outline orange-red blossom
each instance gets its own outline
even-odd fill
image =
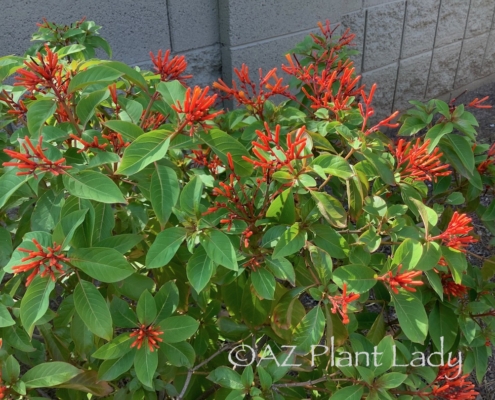
[[[456,357],[448,363],[439,368],[439,371],[435,380],[432,384],[432,391],[426,395],[430,396],[434,396],[433,399],[438,400],[475,400],[479,393],[473,389],[475,389],[475,385],[471,382],[465,379],[470,375],[468,374],[460,376],[459,366]]]
[[[399,264],[396,271],[395,276],[392,271],[389,271],[382,276],[375,279],[382,281],[387,284],[394,293],[397,294],[399,293],[398,288],[402,288],[407,291],[412,292],[416,292],[415,286],[420,286],[425,283],[419,280],[415,280],[413,279],[421,275],[422,275],[422,271],[410,271],[401,273],[402,265],[403,264]]]
[[[29,255],[21,259],[21,262],[32,261],[28,263],[15,266],[12,269],[16,274],[32,270],[32,273],[28,277],[26,281],[26,286],[28,286],[38,273],[42,277],[49,275],[54,282],[55,280],[55,272],[62,274],[63,272],[63,266],[62,262],[67,262],[70,260],[61,253],[61,246],[53,242],[53,247],[47,246],[46,251],[37,240],[33,238],[32,241],[37,250],[31,250],[22,248],[18,248],[19,251],[27,253]],[[43,267],[43,271],[41,271],[41,267]]]
[[[445,231],[441,234],[430,238],[430,240],[442,240],[442,245],[453,248],[462,252],[465,252],[464,247],[472,243],[476,243],[478,241],[473,236],[469,235],[473,228],[469,225],[473,220],[465,214],[460,214],[456,211],[455,211]]]
[[[165,82],[174,80],[178,80],[180,82],[184,85],[186,80],[192,78],[192,75],[183,75],[187,67],[187,63],[184,56],[175,56],[169,60],[170,54],[170,50],[167,50],[164,55],[160,49],[156,56],[150,51],[150,56],[155,70],[157,74],[160,74],[160,79]]]
[[[129,346],[132,348],[137,346],[137,350],[141,348],[144,342],[146,343],[151,353],[152,352],[159,347],[159,343],[163,341],[159,336],[164,334],[158,327],[151,325],[147,326],[144,324],[140,324],[139,327],[134,329],[130,336],[131,337],[136,337],[135,341]]]
[[[341,295],[331,296],[329,295],[327,296],[333,307],[332,307],[331,311],[334,315],[337,313],[341,315],[343,324],[348,324],[350,321],[347,312],[348,304],[359,299],[360,295],[356,293],[351,293],[347,294],[347,284],[344,282]]]
[[[417,181],[434,180],[441,176],[447,176],[451,174],[448,164],[442,164],[440,159],[443,154],[439,152],[439,148],[435,148],[431,154],[428,153],[428,148],[430,144],[430,140],[426,140],[422,145],[419,137],[416,142],[407,142],[403,139],[398,140],[397,147],[389,146],[390,150],[397,160],[396,169],[399,172],[401,179],[410,178]]]
[[[25,136],[25,143],[21,143],[26,153],[22,153],[7,149],[2,150],[13,159],[18,159],[18,162],[4,162],[2,166],[13,166],[22,169],[27,169],[27,171],[23,171],[17,172],[17,175],[32,175],[36,176],[36,172],[50,172],[55,175],[63,174],[68,169],[72,168],[71,166],[61,165],[65,162],[65,158],[62,158],[56,161],[49,160],[44,153],[44,149],[42,149],[42,143],[43,137],[40,136],[38,144],[35,148],[28,136]]]
[[[210,108],[214,105],[217,95],[208,96],[209,87],[204,88],[203,90],[199,87],[195,85],[194,89],[188,88],[186,92],[185,99],[182,105],[178,100],[176,105],[170,105],[176,112],[185,114],[185,125],[190,127],[190,135],[191,137],[194,133],[195,124],[199,124],[206,131],[211,128],[205,122],[213,119],[225,111],[222,110],[210,114],[209,112]]]

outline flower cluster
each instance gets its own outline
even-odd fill
[[[130,145],[130,142],[125,141],[122,135],[119,133],[112,131],[110,131],[110,132],[106,134],[102,134],[103,138],[108,140],[112,145],[115,153],[120,155],[124,149]]]
[[[392,120],[398,117],[399,111],[395,111],[392,115],[380,121],[375,125],[369,128],[367,126],[369,118],[373,116],[375,112],[371,104],[377,85],[373,84],[368,95],[366,95],[365,91],[361,89],[361,96],[363,101],[358,104],[359,109],[363,120],[362,124],[361,129],[364,133],[367,136],[374,132],[378,131],[382,127],[394,128],[398,127],[399,123],[392,123]]]
[[[456,211],[455,211],[445,231],[439,235],[430,238],[430,240],[442,240],[442,245],[464,252],[466,246],[472,243],[476,243],[478,241],[473,236],[469,235],[473,228],[469,225],[473,220],[465,214],[460,214]]]
[[[414,278],[422,275],[422,271],[410,271],[401,273],[402,265],[403,264],[399,264],[396,271],[395,276],[392,271],[389,271],[381,277],[377,277],[376,279],[385,282],[395,294],[399,294],[398,287],[402,288],[407,291],[411,292],[415,292],[416,290],[413,286],[420,286],[425,283],[420,280],[414,280]]]
[[[16,102],[13,97],[14,96],[4,90],[0,92],[0,101],[5,103],[10,109],[6,113],[18,118],[21,121],[25,122],[26,120],[27,107],[22,99],[20,99]]]
[[[213,84],[214,88],[225,93],[225,99],[235,99],[241,105],[243,105],[255,115],[262,119],[265,102],[270,98],[276,95],[280,95],[289,98],[296,99],[289,91],[289,86],[282,84],[284,78],[279,78],[276,73],[278,68],[271,69],[264,77],[261,69],[259,69],[259,81],[256,85],[251,79],[249,73],[249,69],[244,63],[240,70],[235,67],[234,72],[237,76],[240,82],[239,87],[233,79],[231,88],[221,79]]]
[[[133,348],[137,346],[137,350],[141,348],[145,341],[151,353],[152,352],[159,347],[159,343],[163,341],[159,336],[165,333],[158,328],[152,325],[147,326],[144,324],[140,324],[138,328],[134,329],[130,336],[136,338],[130,347]]]
[[[430,140],[426,140],[422,145],[419,137],[415,143],[411,142],[407,142],[403,139],[400,139],[395,147],[390,145],[389,149],[396,158],[396,170],[400,175],[402,179],[410,178],[417,181],[434,180],[441,176],[447,176],[451,174],[448,164],[442,164],[440,159],[443,154],[439,152],[439,148],[435,148],[431,154],[428,153],[428,147],[430,144]]]
[[[54,175],[64,174],[66,170],[67,170],[73,167],[61,164],[65,163],[65,158],[62,158],[56,161],[52,161],[47,158],[42,147],[43,136],[40,136],[37,146],[34,146],[28,136],[26,136],[22,145],[26,153],[22,153],[7,149],[2,150],[13,159],[18,159],[18,162],[4,162],[2,166],[13,166],[22,169],[27,169],[27,171],[23,171],[17,172],[17,175],[34,175],[36,178],[36,172],[50,172]]]
[[[466,296],[468,289],[465,285],[455,283],[453,279],[452,274],[448,273],[441,273],[441,282],[443,289],[443,293],[447,295],[450,301],[451,296],[460,298]]]
[[[351,293],[347,294],[347,284],[344,282],[341,295],[332,296],[327,294],[328,299],[332,305],[331,313],[335,314],[337,313],[341,315],[343,324],[348,324],[350,321],[347,312],[348,304],[359,299],[360,295],[355,293]]]
[[[45,45],[46,57],[38,52],[37,59],[31,58],[31,61],[24,61],[27,69],[21,68],[17,70],[18,76],[16,76],[14,86],[22,86],[32,93],[36,92],[45,93],[51,88],[58,96],[63,93],[67,95],[67,91],[70,81],[71,75],[70,71],[63,73],[63,67],[59,62],[58,55],[52,51],[48,45]]]
[[[68,135],[77,142],[78,142],[83,145],[83,148],[78,150],[77,152],[80,153],[87,151],[89,149],[97,149],[102,150],[104,151],[106,146],[108,146],[108,143],[104,143],[100,144],[97,136],[94,136],[92,142],[88,142],[85,140],[73,134]]]
[[[436,378],[432,385],[432,389],[431,393],[428,393],[428,396],[435,396],[431,399],[440,400],[475,400],[479,393],[473,389],[475,389],[475,385],[466,379],[470,374],[459,376],[459,372],[456,357],[451,362],[440,367]]]
[[[296,160],[303,160],[313,155],[305,155],[304,150],[306,146],[307,138],[305,135],[306,129],[304,126],[298,129],[295,133],[291,132],[286,135],[286,149],[283,148],[280,142],[280,131],[281,127],[277,125],[274,133],[270,129],[268,123],[264,123],[266,133],[256,129],[256,133],[261,142],[257,141],[252,142],[253,147],[252,151],[257,158],[256,160],[243,155],[243,159],[262,169],[264,177],[270,176],[275,172],[279,170],[283,167],[287,167],[292,172],[294,172],[294,167],[292,162]],[[291,137],[294,133],[294,139]]]
[[[62,252],[61,246],[54,243],[52,247],[48,246],[45,250],[37,240],[33,238],[32,241],[37,250],[31,250],[22,248],[18,248],[19,251],[27,253],[29,255],[21,259],[21,262],[31,261],[28,263],[15,266],[12,269],[16,274],[32,270],[26,281],[26,286],[28,286],[38,273],[41,277],[50,276],[53,281],[55,281],[55,272],[63,274],[63,266],[62,262],[68,262],[69,260]],[[43,266],[43,271],[40,270]]]
[[[481,99],[477,98],[476,98],[466,105],[466,107],[476,108],[481,109],[489,109],[493,107],[489,104],[482,104],[489,99],[489,96],[486,96]]]
[[[195,166],[199,166],[207,168],[209,170],[213,177],[216,177],[219,172],[219,169],[224,166],[221,160],[216,154],[212,154],[210,149],[203,150],[201,148],[197,150],[191,150],[191,154],[185,157],[191,159]]]
[[[185,125],[190,127],[190,136],[193,136],[195,129],[195,125],[199,124],[205,132],[211,128],[205,123],[212,120],[217,116],[223,113],[223,110],[218,111],[210,114],[209,111],[216,101],[217,95],[208,96],[209,86],[202,90],[199,86],[195,86],[194,89],[188,88],[182,105],[178,100],[176,105],[171,106],[176,112],[185,114],[185,119],[183,122]]]
[[[176,80],[180,82],[185,86],[185,81],[192,78],[192,75],[183,75],[187,67],[187,63],[184,56],[175,56],[169,60],[170,54],[170,50],[167,50],[164,55],[160,49],[156,56],[150,51],[150,56],[155,70],[157,74],[160,74],[160,79],[166,82]]]

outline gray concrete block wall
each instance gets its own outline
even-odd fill
[[[375,98],[376,118],[385,116],[396,109],[403,110],[409,106],[408,100],[426,100],[433,97],[449,98],[452,94],[495,78],[495,0],[307,0],[303,2],[296,0],[149,0],[141,3],[133,0],[43,0],[3,0],[0,18],[0,55],[22,54],[28,46],[31,33],[36,30],[35,23],[45,17],[58,23],[70,23],[84,16],[102,26],[101,34],[109,41],[114,51],[114,58],[150,69],[149,51],[172,49],[172,54],[184,54],[189,64],[189,72],[195,75],[192,84],[209,85],[221,76],[228,82],[232,79],[234,68],[246,63],[255,79],[261,66],[265,72],[284,63],[284,54],[309,33],[317,31],[316,23],[328,19],[334,24],[341,22],[343,27],[349,27],[356,36],[355,48],[361,53],[352,58],[363,82],[369,86],[376,81],[378,88]]]

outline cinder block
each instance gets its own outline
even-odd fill
[[[461,53],[455,84],[456,89],[482,77],[482,63],[489,34],[485,32],[485,34],[469,39],[464,40]]]
[[[398,0],[363,0],[363,7],[366,8],[372,7],[384,4],[391,3],[396,1]]]
[[[340,20],[342,10],[352,6],[344,6],[344,1],[314,0],[307,0],[303,3],[299,0],[262,0],[250,1],[228,0],[219,0],[221,19],[221,35],[222,43],[232,46],[241,45],[307,30],[316,27],[316,23],[328,19],[334,23]],[[350,0],[350,3],[360,3],[360,0]]]
[[[392,111],[395,87],[396,86],[398,62],[363,74],[362,82],[366,87],[367,92],[375,82],[377,85],[377,89],[374,96],[372,104],[375,109],[375,115],[371,118],[371,123],[376,123],[390,115]]]
[[[427,92],[426,97],[429,99],[448,93],[453,89],[455,77],[461,49],[462,42],[457,42],[443,47],[434,49],[428,82]]]
[[[435,47],[441,47],[463,39],[470,2],[465,0],[446,0],[441,3],[435,43]]]
[[[168,2],[168,8],[172,47],[174,52],[179,52],[203,47],[213,45],[219,41],[219,31],[218,4],[217,0],[189,0],[185,1],[173,0]]]
[[[222,50],[223,67],[222,71],[223,79],[229,84],[232,80],[234,75],[233,68],[240,68],[244,62],[249,67],[251,78],[256,82],[259,76],[258,69],[262,68],[264,74],[274,67],[278,67],[278,75],[285,77],[281,70],[281,64],[287,64],[285,54],[307,35],[314,30],[305,32],[250,45],[246,45],[230,48],[225,46]]]
[[[363,71],[369,71],[390,64],[398,60],[400,55],[401,41],[403,27],[405,8],[405,2],[402,1],[394,3],[388,4],[371,8],[367,12],[366,36],[364,54],[364,60]]]
[[[432,51],[409,58],[400,61],[396,91],[393,108],[402,112],[411,107],[409,100],[415,100],[422,101],[426,91],[427,80],[425,79],[430,67]]]
[[[482,68],[483,75],[487,75],[495,73],[495,30],[491,30],[489,36],[486,50],[483,63]]]
[[[2,9],[0,30],[2,39],[0,43],[0,55],[15,54],[21,55],[31,44],[29,40],[32,33],[38,29],[35,24],[45,17],[59,24],[69,24],[85,16],[103,27],[100,32],[103,37],[108,40],[114,52],[114,59],[134,63],[142,62],[149,58],[148,52],[160,49],[168,49],[170,45],[166,3],[160,0],[149,0],[145,2],[138,2],[134,0],[87,0],[83,1],[65,0],[44,0],[42,3],[30,0],[3,0],[1,5]]]
[[[344,15],[342,18],[342,28],[349,28],[352,33],[356,35],[355,41],[354,42],[355,46],[352,46],[351,49],[359,51],[359,54],[351,57],[352,60],[356,69],[356,74],[360,74],[362,67],[362,56],[364,43],[365,25],[366,11],[362,10]]]
[[[407,5],[406,16],[404,28],[402,50],[401,58],[405,58],[419,54],[432,49],[434,43],[438,12],[440,4],[440,0],[408,0]]]
[[[481,34],[489,31],[491,27],[493,17],[495,8],[495,2],[492,0],[471,0],[471,4],[469,12],[468,20],[466,28],[466,33],[465,37],[470,38]]]

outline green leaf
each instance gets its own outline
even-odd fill
[[[274,276],[268,271],[265,269],[261,268],[251,273],[251,278],[253,286],[258,296],[262,299],[274,300],[274,296],[276,283]]]
[[[156,165],[156,171],[152,174],[150,189],[150,198],[151,204],[160,223],[163,227],[167,222],[172,212],[172,208],[176,205],[179,198],[180,190],[177,175],[173,169],[160,165]]]
[[[112,317],[104,298],[94,285],[92,283],[81,280],[74,290],[74,304],[76,311],[91,332],[92,332],[97,336],[107,340],[111,340],[113,334],[112,321]]]
[[[110,178],[103,174],[95,171],[86,170],[76,174],[71,174],[67,173],[63,175],[63,179],[64,185],[70,194],[83,199],[95,200],[99,202],[112,204],[115,203],[126,203],[126,201],[118,187]]]
[[[151,324],[155,319],[157,315],[157,308],[155,300],[149,291],[145,290],[140,297],[136,307],[136,312],[140,323],[147,326]]]
[[[160,232],[149,249],[146,258],[146,267],[150,269],[157,268],[167,265],[171,259],[172,259],[187,235],[187,229],[180,227],[173,227]]]
[[[423,252],[423,247],[419,241],[408,238],[402,242],[394,253],[392,265],[396,266],[401,264],[404,270],[410,270],[414,269],[420,260],[422,256]]]
[[[200,246],[195,249],[193,254],[190,258],[187,263],[186,268],[187,277],[191,285],[197,293],[200,293],[206,286],[210,280],[213,274],[214,270],[214,265],[212,261],[208,256],[203,246]]]
[[[42,317],[43,317],[48,309],[49,303],[49,297],[55,286],[55,282],[48,277],[42,278],[38,275],[36,276],[28,287],[21,301],[20,310],[20,316],[23,326],[27,333],[31,336],[33,332],[36,322]]]
[[[423,343],[426,338],[428,331],[428,318],[423,305],[419,299],[413,295],[408,293],[403,293],[401,291],[397,294],[390,290],[390,294],[393,299],[394,306],[396,311],[400,326],[406,336],[414,343]]]
[[[108,128],[116,132],[121,134],[125,139],[132,142],[139,137],[144,134],[144,131],[137,125],[133,123],[127,121],[115,120],[105,121],[104,125]]]
[[[398,133],[399,136],[411,136],[426,127],[428,125],[421,118],[415,117],[410,117],[406,118],[401,127]]]
[[[136,353],[135,349],[131,349],[131,350],[119,357],[114,359],[105,360],[100,366],[98,373],[98,378],[103,381],[110,381],[114,380],[124,373],[128,371],[131,367],[134,361],[135,353]]]
[[[180,209],[187,214],[194,216],[199,217],[200,204],[203,193],[204,185],[201,180],[198,176],[194,176],[184,187],[181,193],[180,198]]]
[[[160,343],[160,349],[167,359],[170,364],[177,367],[185,367],[190,368],[193,366],[195,358],[195,352],[193,347],[187,342],[168,343],[162,342],[164,343]]]
[[[238,373],[231,368],[224,366],[220,366],[211,372],[207,377],[207,379],[225,388],[234,389],[244,389],[244,386],[242,382],[241,377]]]
[[[97,247],[77,249],[70,253],[70,263],[93,278],[106,283],[111,283],[120,281],[126,278],[132,274],[134,270],[123,255],[118,251],[111,248]]]
[[[68,381],[72,378],[81,373],[83,371],[68,363],[54,361],[56,362],[49,362],[38,364],[26,372],[21,379],[25,384],[27,389],[52,387]]]
[[[175,283],[171,281],[165,283],[155,295],[155,300],[157,307],[157,314],[156,321],[160,322],[174,313],[179,303],[179,292],[177,287]]]
[[[487,207],[482,216],[481,219],[486,222],[495,220],[495,201],[492,201],[490,205]]]
[[[0,328],[11,326],[16,324],[7,308],[2,304],[0,302]]]
[[[433,126],[431,129],[429,129],[425,137],[425,141],[430,139],[430,143],[428,147],[428,152],[431,153],[438,144],[440,140],[443,136],[452,132],[453,130],[453,124],[450,122],[443,122]]]
[[[151,352],[147,345],[142,347],[142,348],[137,350],[135,355],[134,362],[134,367],[137,377],[142,384],[148,387],[153,387],[153,378],[157,368],[158,364],[158,351]]]
[[[88,69],[80,72],[75,75],[71,80],[68,89],[68,93],[72,93],[77,90],[81,89],[92,84],[99,83],[112,83],[124,74],[116,70],[107,66],[98,65]]]
[[[112,236],[102,240],[99,242],[95,243],[95,247],[112,248],[122,254],[124,254],[130,250],[136,245],[143,240],[143,236],[132,234],[124,234]]]
[[[444,306],[441,302],[436,302],[435,307],[430,311],[429,318],[429,332],[436,349],[439,351],[443,350],[442,354],[446,354],[451,349],[455,342],[458,330],[458,321],[457,316],[451,308]]]
[[[394,358],[394,351],[393,346],[395,346],[394,340],[392,336],[386,335],[380,342],[376,348],[374,358],[371,364],[370,368],[376,377],[377,376],[381,375],[392,367],[395,361]]]
[[[347,214],[341,203],[338,200],[326,193],[312,191],[311,194],[315,200],[318,208],[322,215],[330,225],[341,228],[345,228],[347,225]]]
[[[115,359],[120,357],[129,352],[131,344],[135,341],[135,337],[130,337],[130,332],[122,334],[118,336],[108,343],[107,343],[102,346],[95,352],[92,355],[93,358],[101,359],[105,360],[110,359]]]
[[[56,109],[56,104],[53,100],[47,99],[43,99],[33,102],[31,106],[30,106],[26,115],[27,121],[27,125],[29,133],[34,137],[38,137],[41,132],[41,130],[45,123],[54,113]]]
[[[200,322],[191,317],[186,315],[181,316],[176,316],[167,318],[160,322],[159,325],[162,331],[164,332],[163,337],[164,342],[169,343],[174,343],[181,342],[191,337],[197,330]]]
[[[123,328],[133,328],[137,327],[138,323],[137,318],[134,312],[130,308],[129,304],[123,300],[118,297],[114,296],[111,302],[110,306],[110,310],[112,317],[113,322],[116,327]]]
[[[9,263],[10,258],[13,250],[11,233],[4,228],[0,226],[0,269]]]
[[[94,91],[87,95],[82,97],[77,104],[76,109],[76,113],[79,118],[81,124],[84,128],[87,123],[93,116],[95,112],[95,109],[98,105],[109,97],[110,93],[108,89],[101,89],[103,90]]]
[[[354,173],[349,164],[347,160],[340,156],[327,154],[323,154],[314,159],[310,166],[314,166],[316,165],[321,167],[325,173],[334,176],[344,179],[348,179],[355,174]]]
[[[307,354],[311,350],[311,346],[319,344],[325,328],[325,318],[322,310],[319,306],[310,310],[299,324],[295,327],[293,334],[293,343],[296,347],[297,351],[303,354]]]
[[[291,225],[295,222],[296,216],[294,202],[294,198],[292,193],[292,189],[289,188],[281,193],[281,194],[274,199],[267,211],[266,216],[267,218],[271,218],[278,222],[282,224],[287,224]]]
[[[152,162],[162,159],[167,153],[170,141],[169,136],[170,131],[164,130],[153,130],[140,136],[125,149],[121,163],[116,173],[129,176],[135,174],[143,169]]]
[[[85,220],[88,209],[84,209],[71,212],[63,217],[59,223],[55,226],[53,234],[53,241],[62,245],[62,248],[65,248],[71,241],[75,233],[78,228]]]
[[[452,274],[455,283],[460,284],[462,280],[462,275],[467,269],[467,262],[466,257],[464,253],[450,247],[442,246],[442,255],[447,263]]]
[[[13,169],[8,170],[2,175],[0,177],[0,209],[3,208],[9,199],[29,178],[15,175],[19,171],[15,168],[11,168]]]
[[[200,241],[210,259],[215,263],[231,270],[238,271],[238,265],[235,250],[228,236],[222,232],[217,230],[211,230],[204,235],[200,236]]]
[[[333,272],[333,280],[341,289],[345,283],[349,292],[365,293],[376,284],[376,273],[369,267],[361,265],[348,265],[337,268]]]
[[[467,139],[461,136],[457,135],[449,135],[445,138],[451,144],[458,156],[465,168],[472,174],[475,167],[474,155],[472,150],[471,145]]]
[[[79,44],[70,44],[72,45],[65,46],[56,51],[56,53],[60,59],[67,56],[68,55],[80,52],[81,51],[86,49],[85,45]]]
[[[207,133],[200,133],[200,140],[206,144],[220,158],[224,165],[229,165],[227,154],[230,153],[232,157],[234,165],[234,170],[236,174],[242,177],[246,177],[251,176],[253,169],[253,165],[242,158],[242,157],[246,157],[250,158],[250,155],[244,146],[231,136],[220,130],[216,129],[212,129]]]
[[[315,233],[314,241],[317,246],[321,248],[328,253],[332,257],[340,259],[347,258],[349,253],[349,246],[347,242],[342,235],[341,235],[328,225],[318,224],[313,224],[310,229]]]
[[[395,388],[399,386],[406,380],[408,376],[405,374],[400,373],[396,372],[391,372],[379,377],[376,382],[377,387],[385,388],[386,389],[390,389]]]
[[[275,259],[288,256],[295,253],[301,249],[305,245],[306,235],[305,231],[300,230],[299,225],[297,223],[288,228],[284,231],[280,239],[275,247],[272,258]]]
[[[57,386],[57,388],[64,388],[79,391],[86,392],[94,395],[98,397],[105,397],[109,395],[113,392],[113,389],[107,382],[98,380],[97,372],[92,370],[86,370],[79,374],[70,380],[62,384]]]
[[[163,99],[169,106],[173,105],[177,105],[177,102],[183,103],[185,97],[186,89],[179,81],[175,80],[175,81],[163,82],[157,83],[157,91],[162,95]]]
[[[364,392],[364,387],[360,385],[353,385],[340,389],[331,396],[329,400],[361,400],[362,396]]]
[[[316,271],[322,285],[327,285],[332,278],[332,272],[333,264],[332,259],[328,253],[321,249],[315,246],[310,245],[308,248],[313,267]]]
[[[116,61],[105,61],[105,65],[115,70],[122,72],[124,78],[135,84],[146,92],[148,89],[148,85],[144,77],[137,71],[133,68],[130,67],[124,63]],[[108,55],[111,57],[111,54]]]
[[[364,157],[374,166],[382,180],[388,185],[395,186],[396,184],[395,178],[392,165],[390,163],[386,158],[381,155],[375,153],[370,149],[366,149],[363,153]]]
[[[57,194],[52,190],[49,190],[40,197],[36,203],[36,205],[32,215],[31,225],[32,231],[41,231],[43,230],[48,232],[52,230],[59,221],[62,207],[65,201],[64,195],[63,191]]]

